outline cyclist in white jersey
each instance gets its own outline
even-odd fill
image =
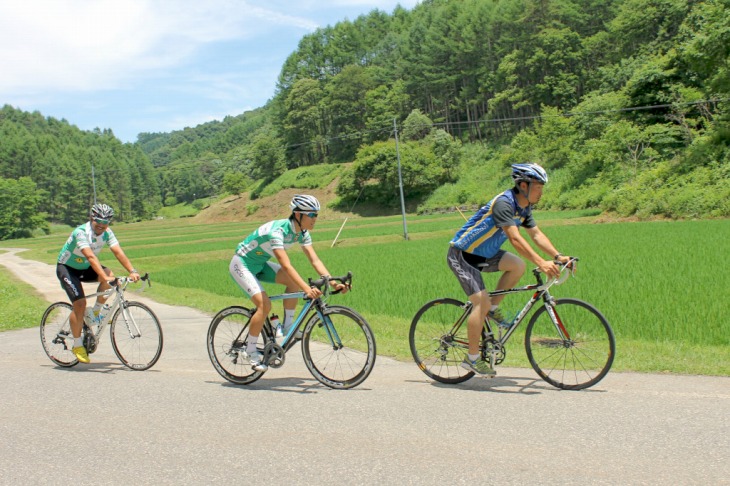
[[[314,299],[322,295],[319,289],[309,286],[292,265],[286,250],[298,242],[318,275],[330,276],[329,272],[315,252],[309,231],[314,227],[320,206],[319,202],[315,197],[308,195],[295,195],[290,204],[292,212],[288,219],[274,220],[262,225],[238,245],[235,254],[230,261],[229,272],[233,279],[251,299],[257,310],[251,317],[249,335],[246,353],[254,370],[261,371],[268,368],[263,362],[261,353],[257,351],[256,345],[266,317],[271,311],[272,304],[260,282],[278,283],[286,286],[286,293],[302,290],[308,298]],[[297,299],[284,299],[284,333],[288,332],[293,320]],[[345,293],[349,289],[344,285],[335,281],[330,281],[332,287]],[[270,261],[273,256],[278,263]]]
[[[83,345],[81,334],[86,306],[86,299],[81,282],[99,281],[98,291],[108,290],[115,276],[109,268],[102,266],[97,256],[105,245],[109,246],[111,251],[123,267],[127,270],[132,281],[137,281],[140,277],[123,251],[109,225],[114,215],[113,209],[105,204],[94,204],[90,212],[90,221],[77,227],[69,237],[59,254],[56,273],[61,285],[68,295],[73,307],[69,320],[74,341],[72,352],[81,363],[90,363],[87,351]],[[106,298],[99,297],[94,307],[94,314],[98,314]]]
[[[540,231],[532,216],[532,206],[542,198],[544,185],[549,181],[545,170],[537,164],[527,163],[512,165],[512,175],[515,186],[494,198],[477,212],[456,234],[451,241],[447,257],[447,263],[459,281],[473,306],[468,322],[469,351],[461,366],[482,375],[494,376],[495,372],[489,363],[479,359],[479,341],[484,320],[488,314],[502,326],[507,327],[512,323],[507,322],[498,306],[504,296],[497,296],[491,299],[482,279],[481,272],[503,272],[495,289],[500,290],[511,288],[518,283],[526,268],[525,262],[517,256],[501,249],[502,244],[508,240],[521,256],[529,260],[550,277],[559,276],[559,270],[553,260],[565,263],[570,260],[558,252],[545,234]],[[550,260],[543,259],[520,234],[519,226],[525,227],[528,234],[537,247],[550,256]]]

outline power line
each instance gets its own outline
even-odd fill
[[[454,127],[473,126],[483,124],[499,123],[519,121],[526,121],[551,118],[596,115],[670,108],[680,106],[693,106],[710,103],[728,102],[730,98],[714,98],[685,102],[650,105],[604,110],[577,112],[567,112],[554,115],[546,115],[542,114],[517,117],[490,118],[477,120],[465,121],[439,122],[430,124],[415,124],[414,127]],[[320,145],[329,146],[333,143],[338,141],[362,139],[367,135],[392,133],[392,126],[388,127],[360,130],[316,140],[305,141],[289,144],[282,147],[273,147],[267,150],[252,150],[248,153],[249,158],[266,155],[282,148],[285,152],[304,147]],[[166,165],[155,169],[170,170],[189,170],[189,168],[177,167],[170,167]],[[187,160],[181,163],[192,163],[191,160]]]

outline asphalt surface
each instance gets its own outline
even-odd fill
[[[148,303],[162,321],[165,341],[161,359],[150,371],[129,371],[118,362],[106,333],[90,364],[60,369],[47,358],[40,344],[38,328],[0,333],[0,484],[209,484],[214,482],[276,484],[730,484],[730,377],[656,375],[612,372],[594,388],[576,392],[556,390],[527,369],[499,368],[495,379],[476,379],[450,387],[430,381],[413,363],[396,361],[380,356],[369,379],[354,390],[337,391],[319,384],[304,367],[299,346],[291,350],[283,367],[270,371],[252,386],[233,386],[217,375],[206,354],[205,335],[211,317],[194,309],[153,303],[137,293],[127,297]],[[23,259],[12,253],[0,253],[0,263],[39,290],[49,301],[66,300],[51,266]]]

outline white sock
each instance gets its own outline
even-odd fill
[[[491,312],[495,311],[498,307],[498,305],[491,305],[490,312]]]
[[[79,347],[83,347],[83,341],[82,337],[77,337],[79,338],[74,338],[74,342],[73,346],[74,348]]]
[[[290,309],[285,309],[284,315],[285,313],[283,327],[286,331],[287,330],[291,327],[295,312],[295,309],[289,310]]]
[[[257,351],[257,347],[256,347],[258,339],[258,336],[249,336],[248,341],[246,352],[250,354]]]
[[[98,316],[102,307],[102,304],[97,301],[94,306],[93,308],[93,312],[95,316]]]
[[[467,354],[468,358],[471,362],[475,362],[479,357],[479,354],[471,355],[473,354]]]

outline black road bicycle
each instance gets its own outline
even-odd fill
[[[541,378],[555,387],[568,390],[577,390],[593,386],[606,376],[613,363],[615,351],[615,338],[607,319],[591,304],[572,298],[553,298],[548,291],[552,285],[563,283],[574,271],[578,258],[573,257],[565,264],[555,263],[561,266],[561,275],[545,282],[537,268],[533,270],[536,284],[489,293],[493,296],[530,291],[534,294],[506,329],[486,318],[480,345],[480,356],[494,367],[505,360],[507,342],[538,300],[542,299],[543,305],[534,313],[525,330],[525,348],[530,364]],[[472,310],[472,303],[449,298],[440,298],[427,303],[416,314],[410,327],[409,339],[412,356],[419,367],[428,377],[443,383],[454,384],[469,380],[475,373],[460,366],[468,350],[467,320]]]

